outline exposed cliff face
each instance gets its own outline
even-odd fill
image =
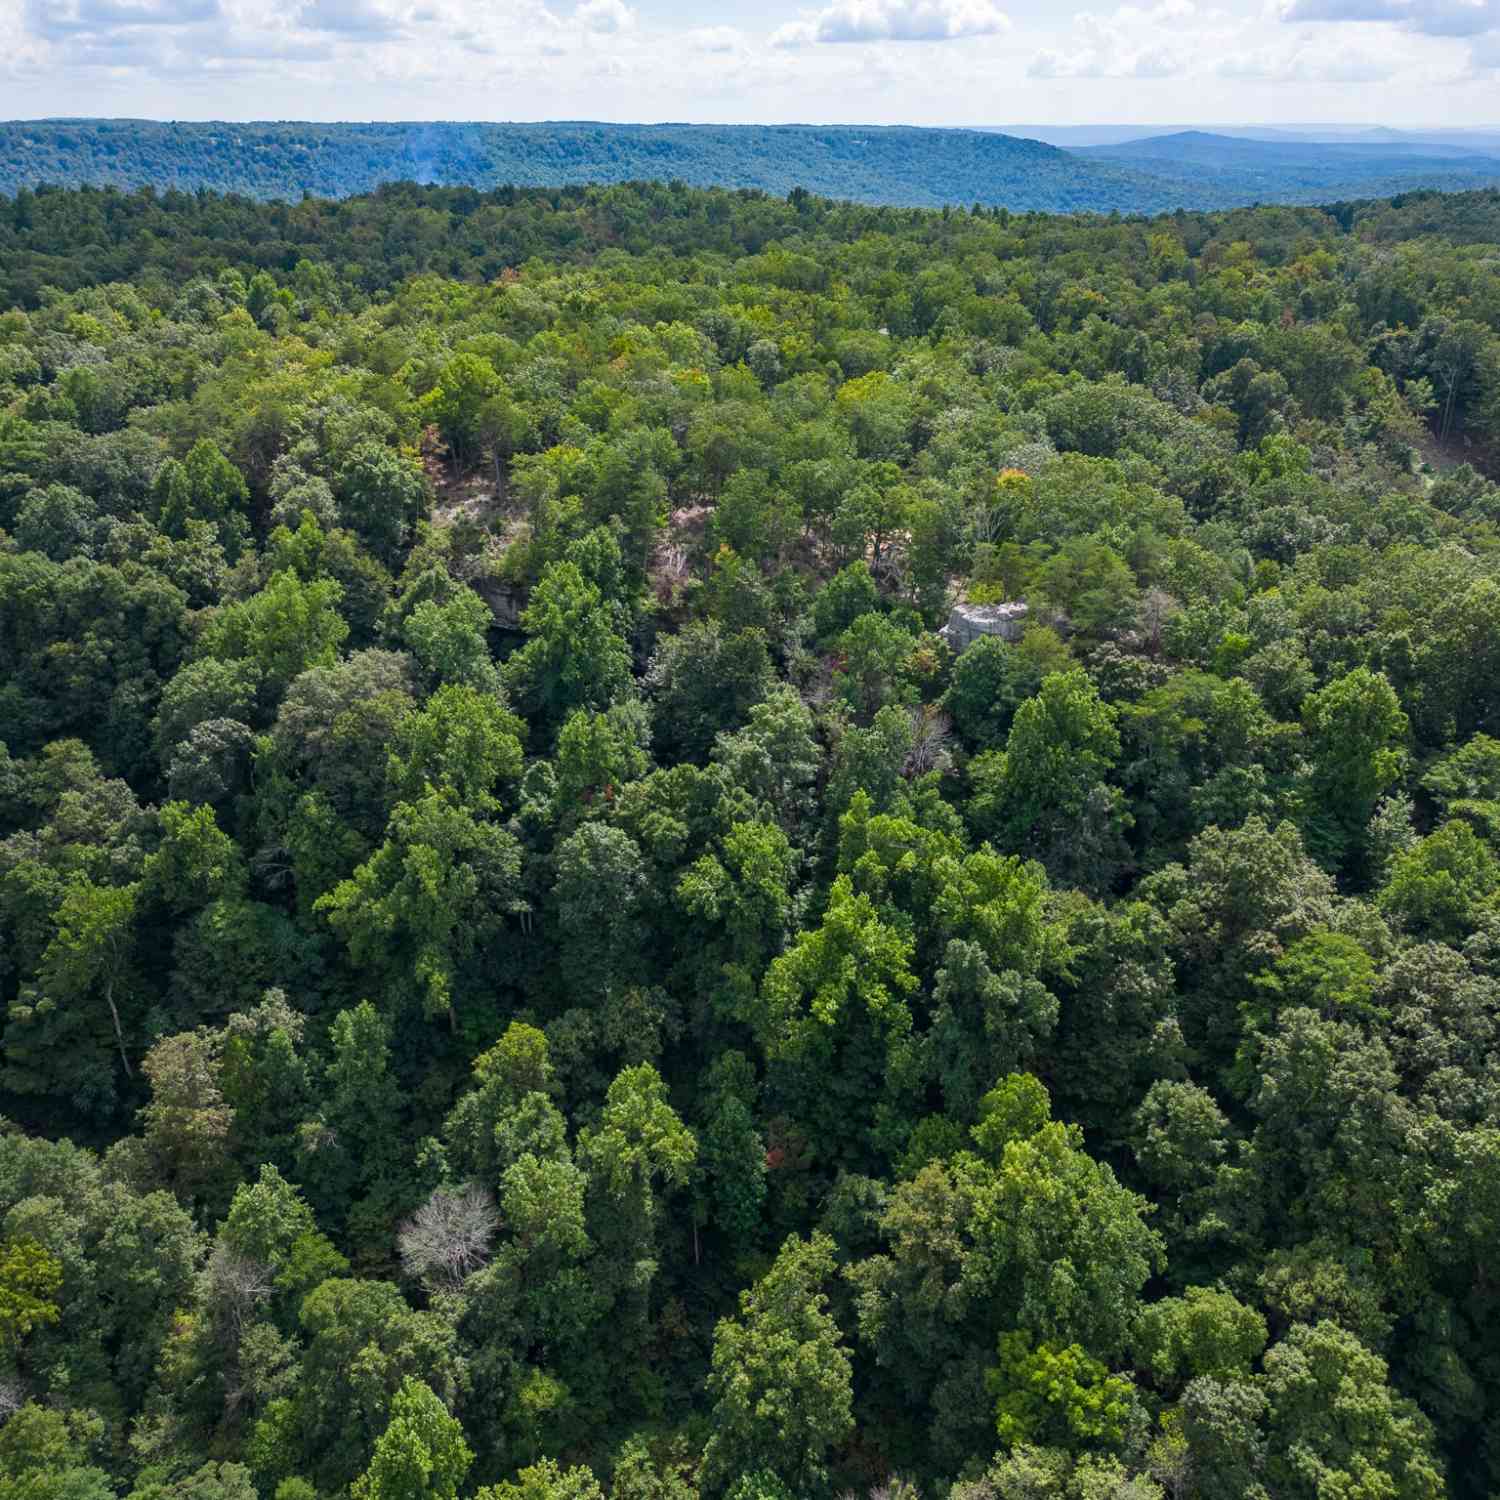
[[[959,604],[952,607],[947,625],[938,633],[956,653],[960,653],[981,636],[996,636],[1009,641],[1019,641],[1024,631],[1028,614],[1028,606],[1023,600],[996,605]]]

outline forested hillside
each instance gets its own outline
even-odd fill
[[[481,188],[677,179],[689,185],[757,189],[783,194],[799,185],[822,194],[876,203],[940,206],[946,202],[1000,204],[1023,210],[1148,212],[1177,206],[1180,191],[1113,164],[1089,162],[1054,147],[997,133],[900,127],[650,125],[562,122],[528,124],[179,122],[78,120],[0,122],[0,193],[46,184],[222,190],[266,198],[363,193],[394,180]]]
[[[340,204],[61,190],[0,200],[0,1295],[0,1496],[5,1500],[1166,1500],[1483,1500],[1500,1486],[1500,674],[1500,195],[1128,221],[900,210],[645,186],[504,193],[406,187]],[[1009,638],[942,633],[954,607],[1025,603]]]
[[[1220,202],[1318,201],[1328,198],[1398,193],[1418,185],[1436,185],[1456,189],[1493,184],[1500,173],[1500,160],[1493,151],[1424,141],[1387,140],[1376,143],[1354,143],[1250,140],[1203,131],[1187,131],[1166,136],[1082,148],[1077,153],[1086,160],[1111,163],[1181,185],[1183,206],[1201,206],[1204,192],[1218,193]]]
[[[1456,190],[1500,183],[1500,154],[1454,148],[1235,141],[1199,133],[1074,152],[1002,132],[899,127],[624,124],[592,122],[456,123],[163,122],[146,120],[0,121],[0,194],[47,185],[222,191],[263,199],[366,193],[396,180],[478,188],[676,180],[691,186],[758,190],[783,195],[795,188],[871,204],[936,207],[979,204],[1021,211],[1135,213],[1224,208],[1254,202],[1319,202],[1434,187]],[[1215,143],[1209,151],[1191,149],[1192,140]]]

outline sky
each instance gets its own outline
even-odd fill
[[[683,0],[0,0],[0,118],[124,115],[168,119],[593,120],[968,125],[1120,123],[1335,123],[1457,127],[1500,124],[1500,0],[1160,0],[1157,4],[1074,5],[1056,0],[761,0],[754,4]]]

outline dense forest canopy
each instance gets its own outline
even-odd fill
[[[847,1493],[893,1500],[1481,1500],[1500,1476],[1500,510],[1500,194],[1132,220],[897,210],[660,185],[496,192],[405,186],[341,203],[58,189],[0,199],[0,1416],[3,1500],[814,1500]],[[1003,636],[946,630],[953,612],[1021,602]]]
[[[0,121],[0,194],[51,184],[237,192],[259,199],[367,193],[393,180],[479,188],[619,183],[650,179],[787,194],[793,187],[867,203],[933,207],[978,203],[1026,211],[1155,212],[1386,195],[1421,188],[1470,189],[1500,184],[1500,151],[1388,140],[1360,145],[1247,141],[1193,133],[1080,153],[1000,131],[877,126],[639,124],[565,121],[527,123],[397,122],[334,123],[57,119]]]
[[[726,185],[784,193],[799,184],[823,193],[870,202],[933,206],[973,200],[1054,211],[1096,208],[1147,211],[1176,206],[1170,184],[1113,164],[1089,162],[1048,144],[989,132],[896,127],[622,124],[594,122],[466,123],[157,122],[141,120],[0,121],[0,193],[47,183],[134,188],[142,183],[189,190],[208,188],[268,198],[366,193],[391,180],[491,188],[677,179],[694,186]],[[1493,182],[1500,163],[1489,163]]]

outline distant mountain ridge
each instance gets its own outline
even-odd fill
[[[1457,190],[1500,184],[1500,159],[1457,144],[1420,147],[1408,141],[1355,144],[1256,140],[1195,130],[1073,150],[997,131],[863,126],[445,122],[316,124],[57,119],[0,123],[0,194],[47,184],[235,192],[259,199],[350,196],[395,180],[485,189],[656,180],[785,194],[796,186],[830,198],[917,208],[983,203],[1024,211],[1148,214],[1179,209],[1217,209],[1258,202],[1312,203],[1435,187]]]
[[[1113,124],[1073,125],[1017,124],[976,127],[1072,149],[1103,145],[1117,145],[1187,133],[1205,133],[1227,138],[1286,143],[1327,144],[1358,144],[1403,143],[1453,146],[1484,153],[1500,151],[1500,125],[1473,127],[1398,128],[1386,126],[1251,125],[1158,123],[1129,125]]]
[[[1267,140],[1191,129],[1162,136],[1150,136],[1119,143],[1069,148],[1077,154],[1093,159],[1131,161],[1145,158],[1207,161],[1264,162],[1283,160],[1301,162],[1332,160],[1371,161],[1393,156],[1440,159],[1485,159],[1488,152],[1472,146],[1395,137],[1364,141],[1313,142],[1295,139]]]
[[[1090,162],[1043,143],[983,132],[889,127],[622,125],[569,121],[534,124],[432,123],[321,124],[59,120],[0,124],[0,192],[43,183],[191,189],[206,187],[258,197],[346,196],[399,180],[483,188],[678,179],[692,186],[729,186],[784,194],[797,185],[821,195],[877,203],[932,207],[977,201],[1023,209],[1152,211],[1170,206],[1171,190],[1108,162]]]
[[[1185,131],[1126,142],[1074,148],[1074,154],[1088,161],[1128,167],[1155,180],[1177,182],[1183,192],[1216,191],[1241,201],[1304,200],[1310,195],[1324,198],[1383,196],[1419,187],[1471,188],[1500,181],[1500,147],[1492,155],[1465,145],[1396,139],[1324,142],[1252,139],[1203,131]]]

